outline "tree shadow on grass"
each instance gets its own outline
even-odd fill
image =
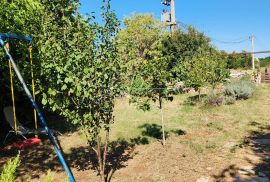
[[[22,180],[26,178],[34,179],[38,179],[42,175],[46,174],[50,170],[56,172],[62,172],[63,169],[59,162],[58,158],[49,141],[45,140],[42,144],[27,149],[21,150],[20,156],[21,164],[18,168],[16,175],[17,175],[18,179]],[[107,156],[107,163],[105,171],[107,181],[111,181],[111,179],[115,172],[120,169],[127,166],[127,161],[133,158],[136,153],[134,153],[135,145],[141,144],[145,144],[149,143],[148,139],[143,137],[138,137],[129,141],[121,139],[114,141],[109,144],[109,148]],[[93,150],[92,150],[87,146],[85,147],[71,148],[70,153],[64,154],[67,164],[72,168],[74,168],[79,171],[90,170],[90,169],[98,172],[98,163],[97,158]],[[20,151],[13,149],[0,150],[0,166],[2,166],[11,158],[15,157]]]
[[[174,129],[169,131],[171,132],[169,133],[173,133],[178,136],[185,135],[186,133],[187,132],[181,129]]]
[[[144,124],[139,126],[138,128],[142,130],[141,133],[143,135],[141,136],[154,138],[160,140],[162,139],[162,126],[157,124],[152,124],[146,123]],[[186,133],[186,132],[180,129],[172,129],[174,130],[165,131],[165,136],[167,139],[170,135],[172,133],[179,136],[181,135],[185,135]]]
[[[188,97],[184,102],[184,105],[194,106],[201,102],[203,99],[203,98],[207,97],[207,94],[201,94],[200,96],[198,95]]]
[[[162,127],[161,125],[153,124],[146,123],[142,125],[137,128],[142,129],[142,132],[141,132],[143,136],[151,137],[157,139],[162,139]],[[166,131],[165,130],[165,134],[166,138],[168,136],[168,132]]]
[[[255,157],[260,159],[260,162],[255,162],[250,158],[246,157],[245,160],[250,164],[251,168],[252,169],[245,169],[245,165],[244,167],[233,165],[232,165],[225,169],[219,174],[218,175],[214,175],[213,178],[217,181],[224,181],[225,177],[231,177],[235,180],[232,181],[242,182],[259,181],[269,181],[270,177],[270,125],[261,125],[260,123],[254,122],[249,122],[250,126],[255,126],[259,129],[258,130],[250,132],[249,136],[243,139],[245,142],[237,146],[242,148],[245,147],[251,148]],[[246,174],[247,179],[243,179],[238,176],[242,173]]]
[[[147,137],[143,137],[139,136],[138,137],[130,139],[131,144],[138,145],[144,145],[149,144],[149,141]]]
[[[118,170],[122,168],[127,166],[126,162],[131,159],[132,159],[135,154],[134,152],[133,154],[135,147],[135,145],[124,140],[117,140],[119,141],[112,142],[110,145],[110,149],[108,155],[108,160],[105,172],[106,174],[106,178],[108,182],[112,180],[111,179],[114,173]]]
[[[114,141],[109,144],[109,148],[108,151],[105,171],[106,177],[106,181],[111,181],[112,177],[116,171],[127,166],[127,161],[133,158],[133,156],[137,154],[135,152],[134,154],[135,144],[140,144],[146,142],[146,140],[142,138],[142,140],[137,138],[136,141],[134,138],[133,142],[129,142],[125,140],[121,139]],[[66,155],[69,162],[70,166],[77,169],[78,170],[87,170],[91,169],[97,171],[98,173],[98,163],[96,155],[93,150],[90,150],[89,147],[82,147],[78,148],[72,148],[70,153]]]
[[[250,141],[250,146],[251,146],[255,154],[260,158],[262,162],[258,164],[253,164],[254,165],[255,165],[254,169],[258,175],[258,173],[262,173],[265,174],[270,180],[270,125],[266,125],[268,126],[260,126],[260,131],[252,131],[250,136],[249,138],[251,142]],[[250,161],[251,164],[253,163]]]
[[[26,177],[29,177],[31,179],[37,179],[48,172],[50,170],[56,172],[63,172],[63,169],[59,162],[58,158],[49,141],[50,140],[44,139],[42,144],[27,149],[21,150],[21,164],[17,171],[18,179],[22,180]],[[161,126],[154,124],[145,124],[140,127],[143,131],[141,136],[129,140],[129,141],[122,139],[117,140],[110,143],[109,146],[106,169],[107,181],[111,181],[112,177],[116,171],[127,166],[127,161],[133,158],[136,154],[134,151],[136,145],[144,145],[149,143],[148,137],[161,138],[162,134],[161,130]],[[97,171],[98,164],[96,156],[94,152],[87,146],[83,147],[71,148],[69,153],[63,154],[69,166],[79,171],[82,170],[93,170]],[[11,149],[8,149],[0,151],[0,166],[3,166],[6,161],[11,158],[17,156],[18,150]],[[185,133],[184,131],[180,130],[171,130],[170,132],[177,134],[181,135]],[[165,132],[168,134],[169,132]]]

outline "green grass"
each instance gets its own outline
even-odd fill
[[[215,149],[224,146],[228,142],[239,142],[252,131],[258,130],[259,126],[264,126],[269,122],[270,104],[269,93],[270,95],[270,85],[259,85],[253,97],[247,100],[238,101],[233,105],[225,105],[218,107],[211,108],[202,106],[202,104],[198,104],[194,106],[186,105],[185,102],[189,96],[194,96],[194,94],[187,94],[176,96],[175,97],[173,102],[166,102],[164,105],[164,118],[167,132],[170,133],[171,130],[182,130],[186,132],[186,135],[180,137],[179,140],[194,149],[196,152],[201,153],[207,149]],[[113,141],[119,138],[129,140],[141,136],[145,128],[139,127],[145,124],[153,124],[160,125],[160,113],[158,107],[154,103],[151,111],[145,112],[136,109],[135,105],[130,105],[127,99],[119,99],[116,104],[115,113],[115,122],[112,127],[111,137]],[[149,142],[156,140],[152,137],[146,136],[151,141]]]

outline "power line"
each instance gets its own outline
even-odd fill
[[[244,42],[249,41],[249,38],[242,39],[238,41],[226,41],[220,40],[213,38],[209,37],[211,38],[211,40],[221,43],[226,44],[239,44]]]
[[[270,53],[270,49],[269,51],[261,51],[251,52],[247,52],[235,53],[231,53],[227,55],[235,55],[248,54],[261,54]]]

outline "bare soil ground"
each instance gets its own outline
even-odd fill
[[[126,138],[119,139],[117,135],[112,137],[111,150],[109,154],[107,173],[108,173],[108,180],[114,182],[131,182],[135,181],[150,182],[220,182],[234,182],[269,181],[270,175],[270,125],[269,121],[270,115],[270,100],[267,96],[270,92],[269,86],[264,86],[258,93],[255,98],[248,101],[242,101],[235,105],[217,109],[213,111],[205,111],[195,114],[194,111],[199,112],[198,108],[182,107],[179,111],[184,119],[189,118],[190,122],[179,121],[174,118],[181,118],[176,111],[168,114],[167,121],[171,119],[171,126],[177,125],[178,121],[184,130],[176,130],[168,134],[167,142],[165,147],[162,146],[158,138],[151,138],[141,135],[134,137],[139,130],[131,130],[127,127],[120,130],[126,134],[131,133],[136,133]],[[18,170],[17,181],[44,181],[47,171],[51,170],[54,177],[54,181],[61,182],[68,181],[48,140],[43,139],[42,144],[21,151],[21,165]],[[88,149],[85,141],[81,138],[80,131],[67,133],[58,137],[66,158],[78,182],[99,181],[99,176],[97,175],[95,155]],[[0,151],[0,169],[8,159],[16,156],[17,150],[6,148]],[[153,124],[147,126],[152,131],[160,128]],[[122,112],[120,107],[120,113],[124,115],[129,115],[128,111]],[[176,101],[170,105],[178,105],[179,101]],[[153,117],[156,118],[156,112],[153,110]],[[122,108],[127,108],[127,105],[123,104]],[[168,106],[166,111],[173,109]],[[117,133],[121,136],[124,134]]]
[[[114,165],[112,168],[112,173],[110,177],[111,181],[119,182],[138,181],[155,182],[159,181],[170,182],[194,182],[203,177],[207,177],[210,181],[225,181],[232,182],[238,180],[247,181],[257,178],[259,174],[266,174],[269,178],[270,170],[269,146],[258,143],[258,138],[250,140],[233,154],[229,145],[220,150],[211,150],[199,154],[194,150],[179,142],[186,136],[173,136],[168,139],[165,147],[158,141],[146,145],[128,146],[124,146],[119,144],[118,149],[120,153],[109,159],[109,163]],[[21,151],[22,164],[18,171],[18,181],[23,181],[27,179],[30,181],[44,181],[45,175],[49,169],[52,170],[55,181],[65,181],[65,174],[62,169],[55,154],[47,140],[43,144],[33,148]],[[87,160],[87,147],[81,147],[72,153],[65,156],[72,169],[77,182],[99,181],[93,160]],[[16,151],[2,151],[0,165],[1,165],[12,156],[16,155]],[[72,136],[68,136],[61,141],[62,145],[66,142],[72,142]],[[257,136],[260,138],[268,138],[268,136]]]

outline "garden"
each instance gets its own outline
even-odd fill
[[[262,181],[270,178],[269,151],[270,140],[269,136],[270,84],[259,83],[254,78],[269,65],[265,57],[261,65],[256,61],[256,70],[251,70],[251,56],[244,52],[240,54],[229,54],[216,48],[205,34],[190,25],[180,26],[172,33],[168,31],[168,24],[163,24],[151,14],[131,14],[122,20],[118,19],[108,0],[104,0],[100,15],[93,12],[86,16],[79,13],[80,2],[76,0],[55,1],[45,0],[15,0],[11,2],[3,0],[0,5],[1,9],[0,16],[3,21],[0,27],[0,41],[2,48],[0,52],[0,82],[1,86],[0,109],[0,182],[27,181],[82,181],[199,181]],[[233,72],[242,73],[239,77],[233,77]]]

